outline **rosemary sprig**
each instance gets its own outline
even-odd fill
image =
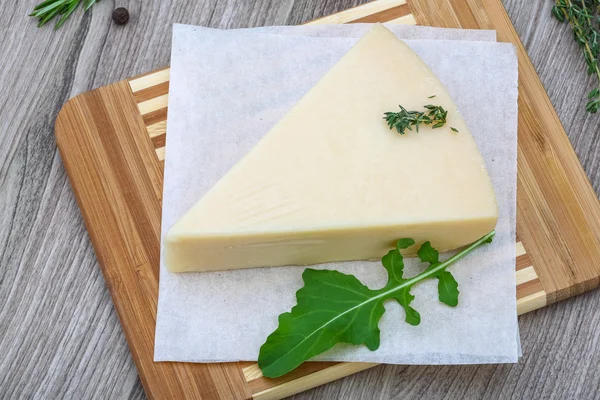
[[[600,45],[599,19],[596,15],[600,4],[600,0],[556,0],[556,4],[552,7],[552,14],[558,21],[563,22],[568,21],[573,30],[575,41],[579,44],[582,49],[586,63],[588,67],[587,71],[588,75],[596,75],[597,81],[597,86],[589,92],[586,110],[591,113],[596,113],[600,108],[600,70],[598,59],[600,52]]]
[[[398,133],[403,134],[405,133],[407,129],[412,131],[412,127],[414,126],[417,133],[421,124],[432,125],[432,129],[442,127],[446,123],[447,111],[441,106],[437,106],[429,104],[424,106],[427,111],[422,112],[416,111],[409,111],[400,104],[400,112],[386,112],[383,117],[387,122],[390,129],[396,129]],[[455,128],[451,128],[453,131],[458,132]]]
[[[83,3],[83,7],[84,11],[88,11],[98,0],[45,0],[36,6],[30,16],[38,18],[38,28],[44,25],[49,21],[58,16],[59,18],[55,25],[55,29],[56,29],[62,26],[75,10],[80,3]]]

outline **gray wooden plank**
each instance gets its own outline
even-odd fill
[[[170,24],[178,22],[223,28],[245,27],[275,24],[297,24],[357,5],[362,0],[235,0],[173,1],[145,0],[100,2],[84,17],[80,11],[57,33],[49,26],[39,30],[27,15],[36,1],[13,2],[0,0],[0,86],[3,96],[0,106],[0,299],[0,398],[144,398],[143,391],[58,154],[53,137],[53,122],[62,104],[73,95],[169,64]],[[600,398],[600,375],[596,372],[600,361],[600,292],[596,291],[521,317],[520,321],[525,357],[515,366],[381,366],[293,397],[299,399],[344,398],[350,399],[377,398]],[[597,193],[600,189],[600,114],[592,116],[584,112],[585,95],[594,82],[584,76],[586,70],[568,27],[549,18],[550,0],[528,1],[508,0],[504,2]],[[127,5],[133,17],[127,26],[116,26],[110,22],[110,12],[117,5]]]

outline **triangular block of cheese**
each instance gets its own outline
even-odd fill
[[[497,207],[494,192],[481,155],[454,103],[441,83],[425,64],[409,47],[381,25],[376,25],[291,109],[277,125],[168,231],[164,248],[166,266],[173,272],[219,270],[265,266],[300,265],[337,261],[381,258],[399,238],[410,237],[418,243],[406,252],[413,255],[420,243],[428,240],[441,251],[460,247],[476,240],[493,229],[497,220]],[[382,118],[385,111],[397,111],[399,103],[409,110],[423,110],[423,106],[432,102],[448,110],[446,125],[437,129],[422,125],[418,133],[413,130],[402,135],[390,129]]]

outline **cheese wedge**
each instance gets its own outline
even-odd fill
[[[252,267],[313,264],[335,261],[381,258],[399,238],[410,237],[418,243],[406,252],[413,255],[420,244],[428,240],[441,251],[452,249],[471,243],[493,229],[497,220],[497,207],[494,192],[481,155],[454,103],[441,83],[425,64],[409,47],[381,25],[376,25],[319,81],[277,125],[168,231],[164,248],[166,266],[173,272],[220,270]],[[443,106],[448,112],[447,123],[441,128],[435,129],[425,126],[402,135],[390,129],[382,118],[385,111],[398,111],[398,103],[410,110],[422,110],[427,103]]]

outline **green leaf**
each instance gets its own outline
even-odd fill
[[[49,20],[53,19],[56,15],[60,15],[59,14],[60,9],[55,9],[51,11],[50,11],[42,16],[41,15],[38,23],[38,27],[40,27],[46,24]]]
[[[85,12],[93,6],[98,0],[45,0],[34,7],[33,12],[29,15],[38,19],[38,26],[40,27],[56,17],[60,16],[60,17],[55,25],[55,29],[61,27],[83,1],[83,7]]]
[[[399,291],[400,292],[392,297],[397,300],[404,309],[405,311],[405,321],[411,325],[415,326],[419,325],[421,320],[420,315],[416,310],[410,307],[410,303],[414,300],[415,296],[410,293],[410,288],[406,288]]]
[[[56,0],[48,0],[44,1],[35,6],[33,10],[35,12],[51,4],[56,2]]]
[[[453,276],[449,271],[443,271],[437,275],[438,281],[438,297],[441,302],[453,307],[457,306],[459,293],[458,288],[458,284]]]
[[[390,250],[382,259],[382,264],[386,269],[388,271],[389,281],[398,282],[403,281],[403,277],[404,263],[402,255],[400,254],[398,250]]]
[[[598,100],[594,100],[587,103],[586,108],[587,111],[593,114],[597,112],[600,108],[600,103]]]
[[[431,264],[435,264],[439,262],[439,253],[436,249],[432,247],[429,241],[423,243],[419,249],[417,253],[418,256],[422,262],[427,262]]]
[[[458,301],[458,293],[456,281],[446,269],[450,265],[488,241],[496,233],[492,231],[460,252],[442,262],[438,262],[439,254],[428,242],[420,247],[420,257],[427,262],[434,262],[425,271],[411,278],[403,278],[404,261],[400,251],[415,244],[412,239],[402,239],[397,242],[395,248],[382,257],[382,264],[388,273],[388,284],[379,290],[373,290],[362,284],[356,277],[331,270],[322,270],[306,269],[302,276],[305,285],[296,292],[297,303],[290,311],[279,316],[277,329],[271,333],[260,349],[258,364],[264,376],[272,378],[280,376],[298,367],[301,363],[321,353],[330,349],[338,343],[363,344],[371,350],[376,350],[380,344],[380,333],[378,323],[385,310],[383,305],[386,300],[395,299],[405,309],[405,321],[412,325],[419,325],[421,318],[419,313],[410,306],[415,297],[409,292],[413,286],[419,282],[436,277],[439,281],[438,290],[441,301],[454,307]]]
[[[400,249],[405,249],[415,244],[415,241],[412,239],[408,238],[404,238],[397,241],[396,246],[397,249],[402,250]]]
[[[435,276],[438,280],[438,295],[439,301],[453,307],[457,305],[459,293],[458,288],[458,284],[450,272],[448,272],[444,269],[441,269]],[[430,264],[427,269],[428,270],[435,268],[439,265],[439,253],[436,249],[432,247],[430,241],[423,243],[423,244],[418,251],[417,254],[421,261]]]
[[[60,28],[66,21],[69,18],[76,8],[78,4],[77,2],[73,2],[73,3],[69,5],[67,9],[62,14],[58,22],[56,23],[55,28],[56,29]]]
[[[571,27],[574,39],[582,51],[584,59],[587,65],[587,74],[596,76],[596,87],[589,95],[589,101],[586,105],[586,110],[590,113],[595,113],[600,109],[600,105],[594,101],[598,96],[595,91],[598,90],[600,83],[600,66],[598,62],[598,58],[600,53],[600,45],[599,41],[600,33],[600,21],[598,14],[600,7],[600,1],[596,0],[583,0],[579,1],[567,0],[555,0],[555,4],[551,10],[552,16],[561,22],[567,21]]]
[[[406,283],[408,281],[403,277],[404,267],[404,259],[399,250],[405,249],[415,244],[414,240],[409,238],[405,238],[397,241],[396,245],[396,249],[389,251],[382,259],[382,264],[388,273],[388,282],[384,290],[394,288]],[[407,287],[390,296],[397,300],[404,309],[406,314],[405,321],[412,325],[418,325],[420,322],[420,316],[418,312],[409,305],[415,297],[410,293],[410,287]]]
[[[434,129],[442,126],[446,123],[447,111],[442,107],[428,104],[423,107],[429,112],[408,111],[401,105],[399,104],[400,112],[385,112],[383,119],[385,119],[390,129],[395,128],[399,134],[404,134],[407,129],[411,131],[414,125],[416,132],[419,132],[420,123],[428,125],[433,124],[432,128]],[[431,98],[436,97],[434,96],[436,95],[428,97]]]
[[[330,270],[316,270],[308,268],[303,272],[304,287],[296,292],[297,304],[290,312],[279,315],[279,327],[267,339],[260,350],[258,364],[265,377],[278,377],[294,369],[304,361],[331,348],[337,343],[365,344],[370,350],[376,350],[380,343],[380,334],[378,323],[385,310],[383,306],[384,298],[376,298],[377,292],[370,289],[353,276]]]
[[[35,16],[41,16],[51,11],[59,9],[63,7],[65,3],[65,0],[61,0],[59,1],[48,2],[40,3],[44,6],[34,11],[35,12]]]
[[[88,11],[98,0],[84,0],[83,6],[84,10],[84,11]]]

